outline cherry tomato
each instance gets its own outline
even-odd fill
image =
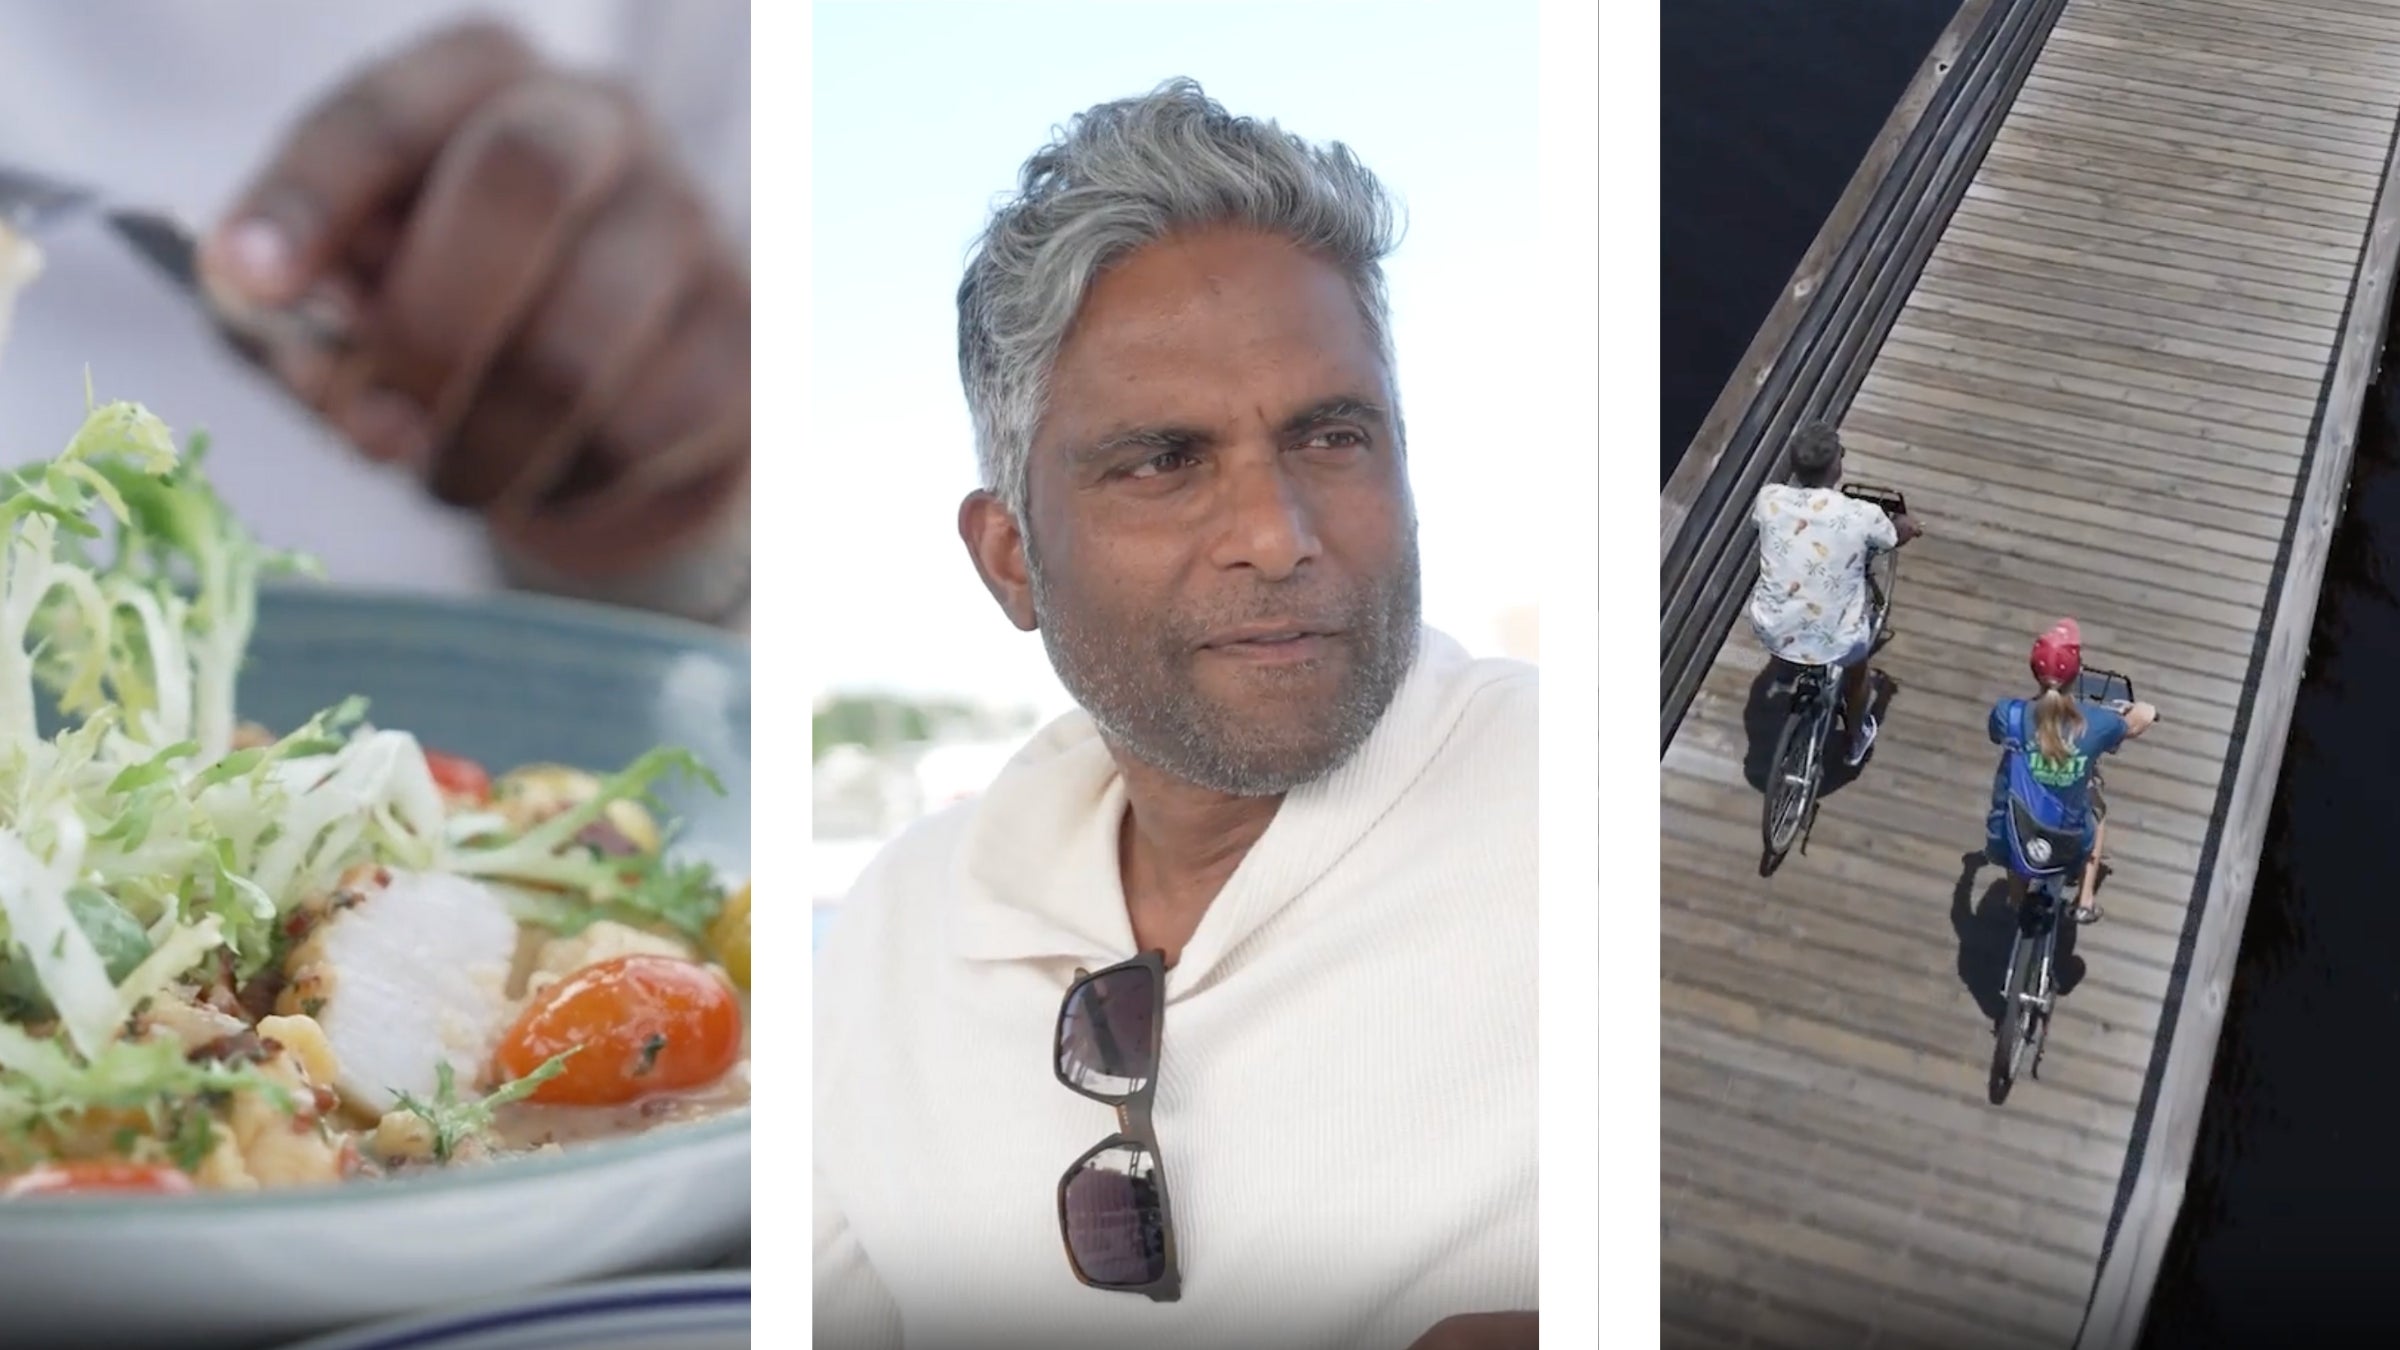
[[[428,749],[424,755],[430,773],[438,789],[448,795],[470,799],[478,803],[487,803],[491,797],[492,782],[488,772],[473,760]]]
[[[67,1194],[120,1193],[185,1194],[197,1189],[188,1174],[171,1166],[115,1160],[90,1160],[46,1163],[7,1179],[0,1187],[0,1200]]]
[[[628,1102],[655,1093],[700,1087],[724,1075],[740,1058],[743,1030],[740,1003],[726,982],[701,963],[672,957],[632,955],[586,967],[538,994],[499,1043],[494,1065],[497,1078],[510,1081],[528,1075],[553,1056],[582,1047],[566,1061],[563,1072],[540,1085],[528,1100],[552,1105],[607,1105]]]

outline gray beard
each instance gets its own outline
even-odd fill
[[[1408,526],[1403,565],[1390,575],[1355,587],[1337,600],[1352,663],[1321,724],[1322,735],[1300,742],[1259,725],[1202,693],[1191,679],[1191,654],[1200,637],[1215,624],[1256,615],[1214,615],[1194,624],[1169,615],[1140,632],[1112,631],[1086,624],[1059,605],[1028,535],[1026,553],[1037,624],[1052,664],[1063,685],[1113,745],[1153,768],[1204,789],[1241,797],[1278,796],[1330,774],[1350,759],[1378,725],[1415,658],[1421,619],[1421,578],[1413,519]],[[1280,601],[1271,591],[1261,591],[1262,611]]]

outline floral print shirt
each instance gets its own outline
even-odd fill
[[[1779,658],[1801,665],[1824,665],[1843,658],[1869,636],[1869,597],[1865,568],[1872,552],[1898,547],[1897,532],[1889,516],[1878,506],[1846,497],[1836,488],[1812,488],[1770,483],[1759,492],[1752,513],[1759,549],[1759,573],[1747,613],[1758,640]]]

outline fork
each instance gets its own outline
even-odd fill
[[[311,293],[290,307],[273,309],[233,305],[210,293],[197,274],[197,235],[169,212],[112,203],[96,189],[10,165],[0,164],[0,224],[35,240],[77,217],[95,214],[112,233],[160,271],[243,345],[297,342],[338,352],[351,346],[351,327],[340,306],[321,293]]]

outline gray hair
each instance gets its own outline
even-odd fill
[[[1386,365],[1392,367],[1388,301],[1381,264],[1398,240],[1397,214],[1378,181],[1342,143],[1313,146],[1270,122],[1232,116],[1189,79],[1175,79],[1140,97],[1102,104],[1083,113],[1024,164],[1015,196],[997,209],[975,247],[958,292],[960,372],[973,422],[982,481],[1020,522],[1025,520],[1031,442],[1044,412],[1051,367],[1090,286],[1103,270],[1138,248],[1185,229],[1234,224],[1281,236],[1335,264],[1348,276]]]

